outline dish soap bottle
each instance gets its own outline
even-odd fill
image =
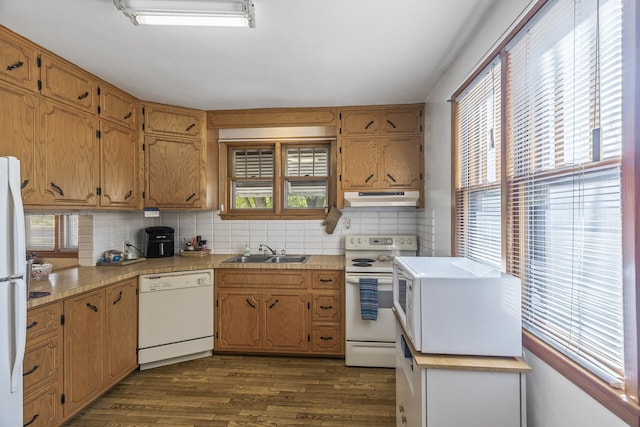
[[[245,243],[244,249],[243,252],[243,256],[247,256],[251,255],[251,252],[248,243]]]

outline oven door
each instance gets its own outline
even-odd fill
[[[403,327],[409,339],[416,349],[420,352],[421,346],[421,317],[420,290],[419,279],[415,277],[398,263],[394,263],[393,272],[393,304],[396,310],[399,322]]]
[[[347,273],[346,274],[345,306],[346,326],[346,337],[347,341],[395,342],[395,318],[392,310],[393,304],[392,275],[383,273]],[[378,316],[377,320],[362,320],[361,313],[359,282],[360,278],[376,278],[378,281]]]

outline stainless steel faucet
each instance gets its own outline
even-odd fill
[[[260,243],[259,247],[259,251],[261,252],[267,249],[272,252],[270,253],[273,255],[277,255],[277,252],[273,249],[267,245],[263,243]]]

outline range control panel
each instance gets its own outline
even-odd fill
[[[414,235],[347,235],[345,238],[345,250],[417,250],[417,237]]]

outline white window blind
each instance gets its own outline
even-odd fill
[[[47,214],[29,214],[25,216],[25,222],[27,249],[31,251],[63,252],[74,251],[78,251],[78,236],[79,220],[78,215],[74,214],[63,215]]]
[[[284,161],[286,165],[285,178],[285,209],[295,209],[322,208],[327,206],[329,165],[329,145],[320,147],[289,147],[285,149]]]
[[[507,107],[508,271],[523,280],[523,325],[527,330],[614,386],[621,387],[624,381],[621,219],[621,46],[622,0],[559,0],[549,3],[507,49]]]
[[[263,149],[234,149],[232,152],[232,169],[233,175],[231,179],[231,186],[233,209],[269,209],[273,208],[274,164],[274,152],[273,148]]]
[[[501,63],[497,59],[484,70],[457,100],[456,145],[457,160],[456,171],[456,254],[501,267],[501,192],[500,188],[501,138]]]

